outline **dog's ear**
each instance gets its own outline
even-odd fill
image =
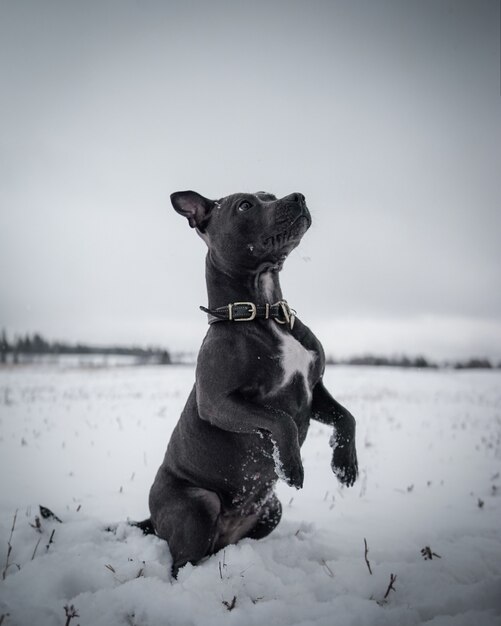
[[[203,232],[210,218],[211,213],[216,203],[215,201],[208,199],[193,191],[183,191],[174,193],[170,196],[173,207],[176,211],[187,218],[191,227],[199,230]]]

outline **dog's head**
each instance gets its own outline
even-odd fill
[[[216,200],[210,200],[193,191],[183,191],[171,194],[171,201],[176,211],[187,218],[191,227],[195,229],[207,244],[212,255],[226,266],[251,271],[255,270],[264,263],[279,269],[290,252],[296,247],[311,224],[311,217],[303,195],[295,192],[278,200],[273,194],[264,192],[252,193],[238,193]]]

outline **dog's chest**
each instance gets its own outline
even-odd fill
[[[273,388],[270,392],[270,395],[275,395],[292,383],[295,377],[299,376],[304,386],[304,391],[309,401],[311,397],[311,386],[309,380],[310,369],[316,357],[315,352],[306,349],[292,334],[282,331],[277,328],[273,327],[273,331],[278,340],[278,361],[281,372]]]

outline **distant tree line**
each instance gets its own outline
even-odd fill
[[[115,355],[136,357],[138,360],[151,361],[167,365],[172,363],[170,352],[165,349],[153,347],[148,348],[116,346],[93,346],[81,343],[73,344],[58,341],[50,342],[37,333],[18,336],[13,340],[9,341],[6,331],[2,330],[0,337],[0,362],[5,363],[9,354],[13,356],[13,362],[17,362],[19,355]]]
[[[336,359],[330,356],[327,360],[328,364],[356,365],[375,366],[389,366],[403,368],[444,368],[442,367],[457,369],[497,369],[501,368],[501,361],[496,364],[486,358],[472,358],[462,361],[450,361],[439,363],[430,360],[422,356],[412,357],[402,356],[390,357],[370,355],[356,356],[345,359]]]
[[[362,356],[356,356],[341,360],[327,359],[332,364],[359,365],[382,366],[390,366],[408,368],[408,367],[431,368],[435,368],[439,366],[422,356],[411,358],[406,356],[392,357],[369,355]]]
[[[92,346],[80,343],[73,344],[55,341],[50,342],[37,333],[18,336],[9,342],[6,331],[2,330],[0,337],[0,363],[7,363],[7,355],[11,355],[11,361],[18,362],[19,356],[42,355],[112,355],[136,357],[139,362],[151,363],[170,364],[174,362],[170,352],[166,349],[155,347],[143,348],[139,347],[109,346]],[[444,367],[458,369],[501,369],[501,361],[496,364],[486,358],[473,358],[462,361],[457,361],[441,363],[434,362],[422,356],[412,357],[403,356],[391,357],[367,355],[343,359],[327,358],[327,364],[378,366],[389,366],[403,368],[440,368]],[[186,358],[182,358],[181,362],[186,362]]]

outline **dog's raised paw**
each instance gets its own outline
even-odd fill
[[[356,453],[354,447],[349,445],[345,447],[337,446],[334,451],[331,463],[331,467],[334,474],[341,483],[348,487],[353,486],[358,476],[358,465]]]

